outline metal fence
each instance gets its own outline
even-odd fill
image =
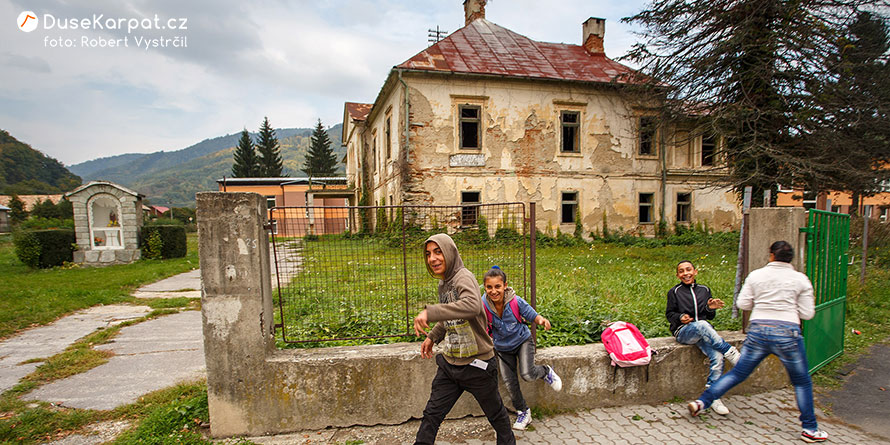
[[[424,262],[421,243],[435,233],[447,233],[453,237],[466,267],[479,278],[493,265],[499,265],[508,275],[508,283],[521,295],[534,299],[533,276],[533,203],[528,210],[524,202],[454,206],[277,207],[270,209],[273,230],[272,243],[275,267],[273,283],[278,289],[277,326],[284,342],[293,343],[413,336],[413,318],[426,304],[437,303],[437,281],[429,275]]]

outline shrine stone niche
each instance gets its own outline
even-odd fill
[[[93,181],[65,195],[73,204],[77,249],[74,253],[74,262],[97,266],[129,263],[141,258],[141,253],[138,243],[138,238],[142,225],[142,201],[143,195],[116,184],[104,181]]]

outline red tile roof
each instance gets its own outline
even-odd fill
[[[444,72],[495,75],[590,82],[611,82],[619,75],[636,73],[632,69],[609,59],[602,53],[594,54],[587,52],[583,46],[569,44],[538,42],[483,19],[478,19],[414,56],[395,68]],[[621,76],[615,80],[619,83],[628,83],[630,76]]]
[[[350,102],[345,103],[346,110],[350,117],[352,119],[356,121],[364,121],[367,117],[373,106],[373,104],[358,103]]]

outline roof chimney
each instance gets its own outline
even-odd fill
[[[582,27],[583,41],[583,45],[588,52],[594,54],[604,54],[604,45],[605,19],[601,18],[591,17],[583,23]]]
[[[485,18],[485,6],[488,0],[464,0],[465,21],[465,25],[468,25],[475,20],[479,18]]]

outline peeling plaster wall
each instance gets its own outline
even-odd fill
[[[585,233],[601,229],[604,211],[610,227],[654,235],[654,225],[638,225],[638,193],[653,193],[655,200],[652,214],[657,221],[660,207],[665,204],[665,221],[671,223],[675,220],[674,185],[691,190],[703,187],[709,179],[669,179],[663,204],[661,193],[661,161],[658,156],[642,157],[636,156],[638,107],[622,97],[619,90],[606,86],[588,86],[576,83],[533,81],[502,78],[471,78],[404,72],[410,104],[410,146],[406,168],[396,175],[397,164],[384,165],[374,182],[376,202],[383,196],[394,195],[396,203],[451,205],[460,203],[460,191],[480,191],[482,202],[537,201],[540,207],[538,226],[539,230],[556,229],[572,232],[574,224],[560,224],[561,192],[577,192]],[[692,201],[693,221],[707,221],[713,227],[737,228],[741,217],[734,197],[723,192],[697,192],[702,198]],[[457,114],[459,104],[480,105],[482,110],[481,150],[461,150],[457,148],[459,138]],[[379,148],[386,108],[392,107],[393,116],[399,115],[399,151],[406,143],[402,137],[404,96],[401,84],[395,82],[369,118],[369,130],[376,127]],[[561,130],[559,115],[562,110],[579,112],[581,118],[580,153],[560,153]],[[670,146],[665,156],[669,167],[692,168],[694,145],[686,134],[676,150]],[[482,154],[485,166],[450,166],[451,155]]]

